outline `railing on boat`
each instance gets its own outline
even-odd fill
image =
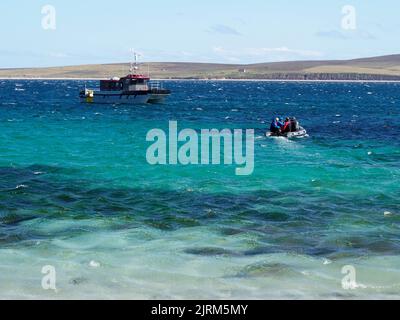
[[[158,81],[151,81],[149,84],[149,89],[152,90],[162,90],[163,88],[162,83]]]

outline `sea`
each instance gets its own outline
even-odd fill
[[[164,81],[163,86],[173,91],[165,104],[136,106],[81,104],[78,97],[83,86],[96,87],[98,82],[58,80],[0,80],[0,299],[325,299],[399,299],[400,292],[400,83],[356,83],[225,81]],[[247,176],[235,175],[235,165],[150,165],[145,156],[149,146],[146,135],[152,129],[167,129],[170,121],[177,121],[179,129],[255,129],[254,172]],[[296,116],[310,137],[294,140],[266,137],[272,117]]]

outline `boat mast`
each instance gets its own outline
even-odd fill
[[[139,54],[133,49],[131,49],[131,51],[133,55],[134,60],[132,61],[131,59],[130,68],[130,73],[132,74],[138,70],[139,69],[138,60]]]

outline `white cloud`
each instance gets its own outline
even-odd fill
[[[211,33],[214,33],[226,35],[241,36],[242,34],[238,31],[232,27],[225,25],[219,24],[213,26],[208,30],[207,31]]]
[[[54,58],[68,58],[71,56],[65,53],[59,52],[51,52],[47,54],[49,55],[47,56]]]
[[[320,31],[315,34],[316,36],[320,37],[333,39],[350,40],[358,39],[365,40],[374,40],[376,39],[375,35],[368,31],[366,30],[359,29],[355,30],[348,30],[344,31],[338,30],[334,30]]]

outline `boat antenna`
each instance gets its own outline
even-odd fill
[[[138,59],[139,55],[134,49],[131,49],[131,51],[133,55],[133,61],[131,61],[130,66],[130,72],[131,74],[139,69]]]
[[[129,70],[131,75],[133,73],[134,63],[132,59],[130,62],[130,69]],[[133,55],[134,55],[134,49],[132,49],[130,50]]]

